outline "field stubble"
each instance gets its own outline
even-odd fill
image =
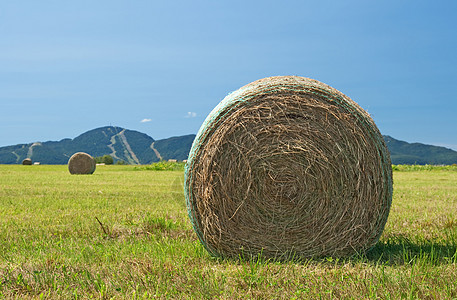
[[[394,171],[394,197],[390,216],[380,241],[370,252],[344,259],[331,257],[295,262],[266,261],[262,259],[250,260],[225,260],[212,258],[199,243],[188,220],[182,189],[183,181],[182,171],[155,171],[129,166],[99,166],[93,175],[69,175],[66,166],[12,166],[0,165],[0,298],[125,298],[284,298],[413,298],[448,299],[457,298],[456,276],[457,272],[457,172],[450,170]]]

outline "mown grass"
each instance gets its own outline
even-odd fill
[[[329,258],[292,262],[280,262],[261,260],[224,260],[212,258],[199,243],[189,223],[182,191],[183,171],[151,171],[130,166],[99,166],[93,175],[69,175],[66,166],[12,166],[0,165],[0,298],[70,299],[89,298],[136,298],[260,299],[371,298],[448,299],[457,298],[457,172],[436,169],[425,171],[394,171],[394,198],[391,213],[381,240],[371,251],[349,258]]]
[[[454,165],[392,165],[393,172],[394,171],[457,171],[457,164],[452,164]]]

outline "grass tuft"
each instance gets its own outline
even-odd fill
[[[155,163],[150,164],[152,165],[139,166],[135,167],[135,170],[142,170],[163,171],[183,171],[186,163],[184,162],[175,162],[162,161]]]

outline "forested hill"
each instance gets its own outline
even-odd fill
[[[418,143],[409,143],[395,139],[389,136],[384,136],[385,141],[391,155],[392,164],[423,164],[446,165],[457,164],[457,151],[452,150],[444,147],[435,146]]]
[[[106,155],[111,155],[115,161],[122,160],[130,164],[148,164],[162,160],[174,159],[181,160],[187,159],[188,154],[195,136],[194,134],[159,140],[155,140],[146,134],[140,132],[119,127],[108,126],[87,131],[73,139],[69,138],[57,141],[40,142],[10,146],[0,147],[0,164],[19,164],[26,158],[31,158],[33,162],[39,162],[43,164],[66,164],[70,156],[79,151],[88,153],[94,157]],[[393,164],[457,164],[457,152],[447,148],[417,143],[409,143],[397,140],[389,136],[384,136]]]
[[[140,132],[126,129],[119,127],[109,126],[95,129],[84,133],[73,139],[64,139],[60,141],[56,141],[40,142],[3,147],[0,148],[0,164],[12,164],[21,163],[23,159],[30,158],[35,162],[39,162],[43,164],[66,164],[71,155],[77,152],[85,152],[93,156],[111,155],[115,161],[122,160],[130,164],[148,164],[164,159],[164,160],[173,159],[182,160],[186,159],[195,135],[188,135],[159,140],[155,141],[152,137]]]

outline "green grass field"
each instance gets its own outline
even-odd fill
[[[457,168],[427,169],[401,168],[394,171],[394,199],[388,223],[379,243],[368,253],[345,259],[329,258],[286,263],[260,260],[224,260],[212,258],[199,243],[188,220],[182,188],[183,171],[156,171],[130,166],[98,166],[94,175],[70,175],[66,166],[44,166],[0,165],[0,298],[73,299],[88,298],[115,299],[130,298],[262,299],[371,298],[394,299],[457,299]]]

